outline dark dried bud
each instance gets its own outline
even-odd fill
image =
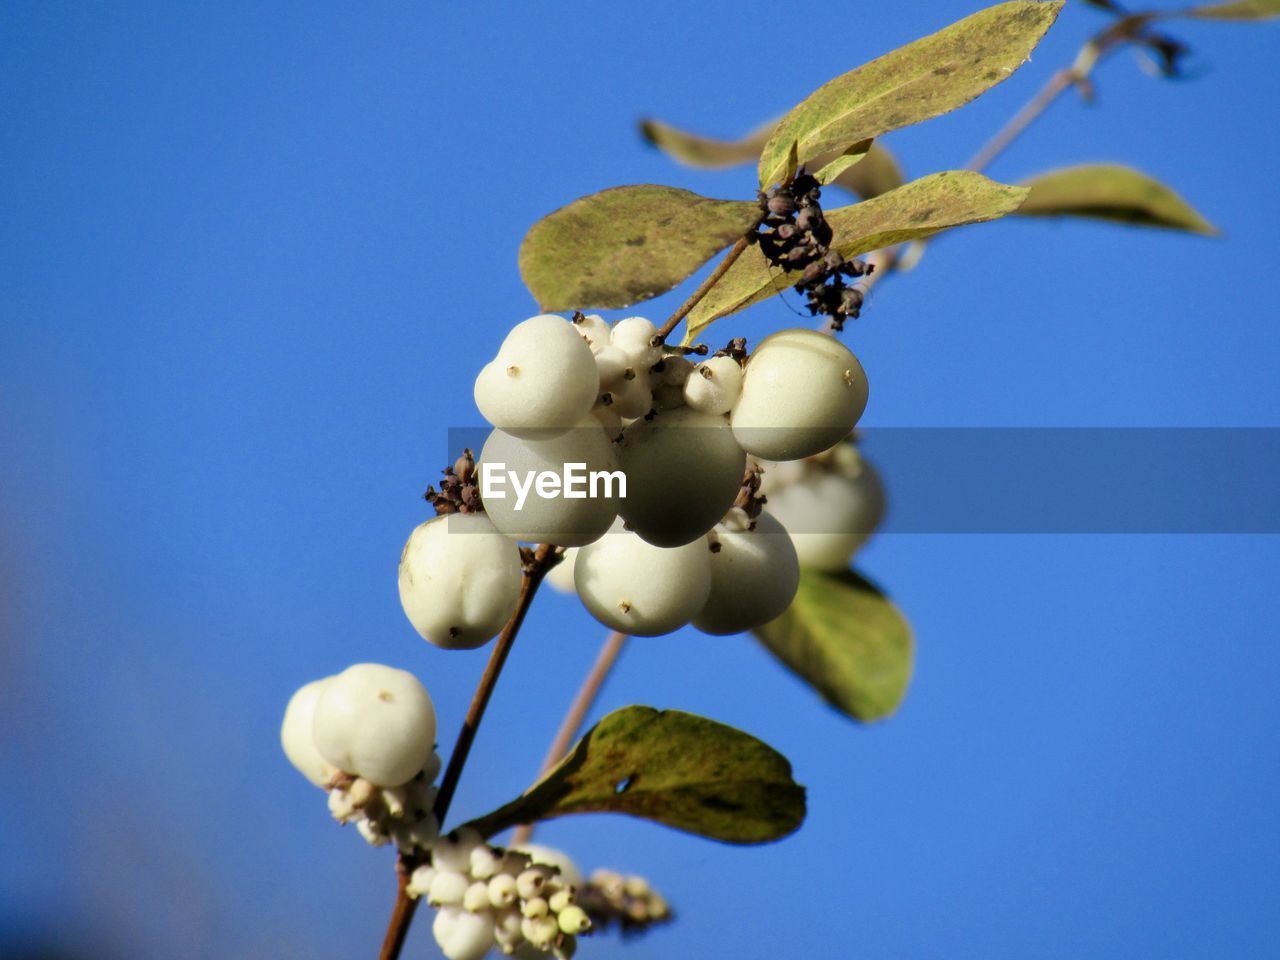
[[[795,212],[796,208],[795,200],[791,196],[784,194],[780,194],[769,198],[767,202],[767,208],[770,213],[780,216],[788,216]]]

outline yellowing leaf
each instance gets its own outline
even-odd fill
[[[1042,174],[1025,182],[1031,193],[1016,213],[1026,216],[1076,216],[1139,225],[1181,230],[1204,235],[1215,235],[1218,230],[1169,187],[1136,169],[1115,164],[1091,164],[1070,167]]]
[[[584,736],[561,763],[524,794],[499,809],[468,824],[487,837],[515,825],[579,813],[619,813],[644,818],[708,838],[736,844],[756,844],[778,839],[796,830],[805,817],[805,790],[792,780],[790,763],[773,748],[737,729],[693,714],[633,705],[608,714]]]
[[[772,121],[737,140],[722,140],[691,133],[654,119],[641,122],[641,132],[647,141],[679,161],[693,167],[715,169],[735,166],[756,161],[777,121]]]
[[[913,641],[911,629],[899,611],[873,584],[853,572],[826,574],[805,572],[792,607],[778,619],[753,631],[765,647],[833,706],[854,719],[867,723],[892,714],[904,697],[912,673]]]
[[[591,308],[620,308],[658,296],[680,283],[712,256],[750,230],[760,215],[756,203],[710,199],[685,190],[653,184],[612,188],[575,201],[543,218],[530,229],[522,244],[519,257],[520,274],[542,309],[550,311]]]
[[[759,181],[763,188],[784,179],[789,152],[795,147],[802,165],[826,153],[841,153],[854,143],[955,110],[1011,75],[1026,59],[1056,18],[1064,1],[1012,0],[981,11],[946,28],[885,55],[827,83],[785,115],[762,150],[759,166]]]
[[[1233,0],[1235,1],[1193,8],[1184,12],[1183,15],[1199,19],[1228,20],[1239,21],[1271,19],[1280,16],[1280,0]]]
[[[952,227],[998,218],[1015,210],[1027,195],[1025,188],[1000,184],[972,171],[949,171],[926,176],[868,201],[826,212],[835,237],[830,246],[848,258],[907,241],[922,238]],[[698,336],[711,322],[789,289],[798,277],[769,264],[757,245],[751,245],[689,314],[686,344]]]

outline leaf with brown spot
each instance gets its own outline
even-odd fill
[[[972,171],[948,171],[924,177],[864,202],[826,212],[835,237],[830,245],[848,259],[903,242],[923,238],[952,227],[995,219],[1014,211],[1027,195],[1026,188],[1000,184]],[[757,245],[750,246],[688,315],[686,343],[692,342],[711,322],[789,289],[799,274],[788,275],[768,262]]]
[[[769,746],[742,731],[693,714],[632,705],[610,713],[590,730],[559,765],[521,796],[497,810],[468,824],[487,838],[512,826],[581,813],[618,813],[644,818],[708,838],[734,844],[756,844],[776,840],[798,829],[805,816],[805,790],[792,780],[789,761]]]
[[[931,35],[899,48],[825,84],[785,115],[762,150],[759,165],[759,182],[763,188],[784,179],[789,152],[796,146],[801,165],[827,153],[841,153],[852,144],[955,110],[1011,75],[1023,63],[1056,19],[1064,1],[1012,0],[981,11]]]
[[[522,277],[543,311],[593,308],[620,308],[656,297],[683,281],[715,254],[750,230],[760,215],[756,203],[711,199],[683,189],[654,185],[616,187],[578,199],[543,218],[531,228],[520,247],[519,264]]]
[[[1210,236],[1218,234],[1218,230],[1168,186],[1142,172],[1127,166],[1112,164],[1089,164],[1065,168],[1040,175],[1025,182],[1031,193],[1016,213],[1025,216],[1070,216],[1104,220],[1121,223],[1179,230]]]

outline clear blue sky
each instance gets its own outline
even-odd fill
[[[419,641],[399,611],[393,572],[403,539],[425,511],[417,495],[445,462],[445,428],[475,423],[470,381],[509,326],[536,311],[515,270],[518,242],[534,219],[579,195],[619,183],[666,182],[732,198],[751,194],[750,170],[708,174],[678,168],[638,142],[633,123],[644,114],[732,136],[781,111],[831,76],[976,9],[967,2],[831,6],[793,34],[777,4],[644,4],[508,4],[10,3],[0,15],[0,737],[0,942],[41,933],[132,958],[371,957],[391,903],[391,858],[329,823],[322,796],[287,766],[277,746],[278,717],[295,686],[360,660],[413,668],[434,693],[446,738],[456,729],[486,652],[445,654]],[[682,634],[633,644],[602,706],[639,702],[700,712],[744,727],[785,751],[810,791],[810,821],[793,839],[759,850],[718,846],[638,821],[589,817],[552,823],[539,835],[580,859],[646,873],[682,911],[679,923],[625,948],[609,936],[583,945],[582,957],[1165,958],[1268,955],[1280,933],[1278,539],[1265,537],[898,536],[876,541],[862,565],[896,597],[918,629],[918,674],[898,717],[860,729],[827,710],[747,639]],[[1123,56],[1103,69],[1096,107],[1066,101],[991,170],[1006,180],[1076,160],[1126,160],[1172,183],[1227,233],[1217,241],[1102,226],[1012,222],[974,228],[937,245],[914,274],[885,284],[847,338],[871,377],[868,425],[1280,425],[1276,292],[1276,27],[1191,24],[1198,79],[1156,82]],[[574,601],[543,600],[514,653],[454,809],[480,813],[524,787],[602,633]],[[913,175],[958,165],[1102,20],[1075,3],[1021,74],[963,112],[888,138]],[[753,335],[797,319],[775,299],[738,328]],[[426,925],[413,933],[411,956],[434,956]]]

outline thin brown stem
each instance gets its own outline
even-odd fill
[[[628,638],[626,634],[615,631],[607,636],[592,667],[583,680],[563,719],[555,737],[549,747],[542,764],[540,776],[549,772],[567,753],[622,652]],[[531,839],[534,827],[531,823],[518,826],[512,837],[512,845],[517,846],[526,843]]]
[[[515,610],[499,635],[484,672],[478,683],[442,779],[433,810],[438,821],[443,825],[470,751],[501,672],[541,581],[554,562],[555,547],[543,543],[537,549],[525,569]],[[396,900],[380,954],[380,960],[397,960],[416,909],[416,900],[407,895],[407,881],[414,865],[412,858],[401,857],[398,866],[398,884]]]
[[[980,172],[985,169],[1037,120],[1064,92],[1072,87],[1077,81],[1076,71],[1071,68],[1063,68],[1054,73],[1042,89],[1030,100],[994,135],[979,150],[966,165],[967,169]]]
[[[750,235],[756,230],[754,225],[751,230],[737,241],[730,249],[715,269],[677,310],[672,314],[658,331],[657,336],[665,340],[686,315],[694,309],[731,267],[747,248]]]

